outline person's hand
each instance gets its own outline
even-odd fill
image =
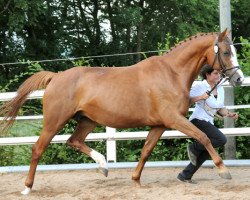
[[[228,115],[227,116],[236,120],[237,120],[239,116],[238,115],[237,113],[233,112],[228,112]]]
[[[205,93],[199,96],[194,97],[190,97],[190,103],[194,103],[201,100],[205,100],[210,97],[209,96],[207,93]]]
[[[202,100],[205,100],[209,98],[209,95],[206,93],[208,92],[204,93],[204,94],[200,96]]]

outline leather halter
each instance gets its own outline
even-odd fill
[[[231,79],[237,71],[237,70],[239,70],[240,68],[239,66],[228,68],[226,66],[221,58],[221,56],[220,56],[220,49],[218,45],[218,41],[217,40],[214,46],[215,57],[214,57],[214,61],[213,61],[212,66],[211,65],[212,69],[215,63],[216,59],[218,59],[219,65],[221,69],[221,73],[220,74],[221,74],[221,77],[220,80],[216,83],[213,88],[212,87],[210,91],[207,91],[207,94],[210,96],[213,90],[221,83],[221,84],[227,81],[230,81]],[[228,77],[226,76],[226,72],[230,70],[236,69],[235,72],[232,75],[228,76]],[[225,80],[222,82],[222,81],[225,78]],[[225,77],[227,77],[226,79]],[[222,82],[222,83],[221,83]]]

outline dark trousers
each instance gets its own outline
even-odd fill
[[[203,120],[195,119],[194,118],[191,122],[198,128],[207,135],[211,142],[214,148],[221,147],[225,145],[227,141],[227,140],[224,134],[216,127],[212,124]],[[192,163],[189,163],[185,169],[181,172],[181,175],[186,179],[191,179],[193,175],[208,158],[209,160],[209,154],[203,145],[197,142],[195,142],[190,145],[190,148],[192,151],[197,157],[197,163],[195,167]]]

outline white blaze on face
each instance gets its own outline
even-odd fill
[[[235,48],[233,45],[230,45],[232,54],[231,59],[232,65],[233,63],[233,67],[238,67],[240,66],[237,59],[237,56]],[[237,69],[235,73],[235,75],[238,75],[238,76],[237,80],[242,82],[244,80],[244,76],[242,71],[239,69]],[[233,76],[235,77],[237,76]]]
[[[94,160],[95,160],[95,162],[99,164],[100,167],[105,168],[107,169],[107,165],[105,157],[103,155],[92,149],[92,151],[90,153],[91,158]]]
[[[235,48],[233,45],[230,45],[232,54],[231,59],[231,61],[234,67],[239,66],[238,59],[237,61],[237,56]]]

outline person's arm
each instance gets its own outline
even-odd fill
[[[189,101],[190,99],[190,104],[195,103],[201,100],[205,100],[209,97],[206,92],[206,86],[205,88],[202,82],[200,82],[195,84],[191,87]]]
[[[217,113],[223,117],[229,117],[234,119],[238,119],[238,114],[234,112],[230,112],[229,110],[225,108],[222,108],[218,110]]]
[[[203,94],[198,96],[192,97],[190,97],[190,103],[194,103],[201,100],[205,100],[210,97],[209,96],[206,92]]]

